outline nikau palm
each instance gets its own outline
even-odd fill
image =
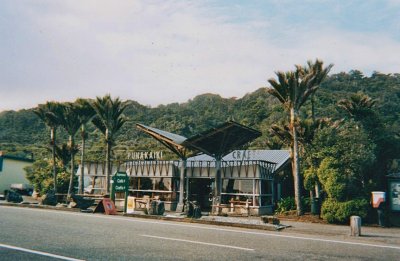
[[[352,118],[359,119],[366,116],[370,114],[372,109],[376,102],[376,100],[374,100],[368,96],[362,93],[358,93],[351,96],[350,99],[345,99],[341,100],[338,102],[338,106],[346,111]]]
[[[86,124],[92,119],[95,114],[95,112],[89,102],[85,99],[77,99],[74,104],[75,104],[77,115],[81,128],[80,135],[81,133],[81,160],[80,177],[79,182],[78,191],[79,195],[84,193],[84,172],[85,150],[85,142],[87,137],[86,128]]]
[[[55,164],[56,158],[56,130],[61,124],[60,120],[62,112],[60,103],[54,102],[46,102],[46,104],[40,104],[37,109],[33,111],[50,129],[51,143],[52,150],[53,172],[53,187],[54,193],[57,193],[57,177],[56,162]]]
[[[300,199],[301,197],[300,170],[299,145],[298,132],[297,127],[299,123],[299,111],[301,107],[314,92],[318,89],[319,85],[325,78],[333,65],[323,68],[323,62],[316,59],[315,63],[308,62],[308,67],[304,67],[297,65],[295,71],[281,72],[276,73],[278,79],[269,79],[268,81],[273,88],[268,89],[268,92],[279,100],[289,114],[290,120],[289,128],[291,133],[292,143],[291,149],[292,167],[292,172],[294,180],[295,197],[298,215],[303,215],[303,210]]]
[[[112,99],[110,95],[107,95],[103,97],[97,97],[95,101],[92,104],[93,109],[95,110],[96,114],[92,120],[93,124],[102,132],[105,138],[106,148],[106,190],[108,194],[110,191],[110,180],[111,170],[110,166],[111,152],[112,146],[114,142],[118,132],[127,120],[123,115],[126,105],[121,102],[119,98]]]
[[[75,163],[74,158],[76,151],[75,141],[74,137],[79,129],[81,125],[79,120],[77,116],[78,112],[76,106],[72,103],[68,103],[63,106],[63,112],[62,125],[68,134],[69,135],[69,139],[68,146],[70,150],[71,160],[70,171],[71,169],[70,175],[70,179],[68,191],[67,198],[70,198],[73,191],[73,182],[75,173]]]

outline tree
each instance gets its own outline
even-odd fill
[[[73,186],[75,167],[75,161],[74,157],[76,152],[75,140],[74,136],[75,136],[80,127],[80,122],[78,118],[78,111],[76,107],[73,103],[67,103],[62,106],[63,116],[61,120],[62,125],[68,134],[69,136],[69,140],[68,145],[70,152],[71,159],[70,160],[71,165],[70,166],[70,180],[67,198],[70,198],[71,194],[73,191]]]
[[[289,127],[291,132],[292,142],[291,152],[292,166],[292,172],[294,180],[295,198],[298,215],[302,215],[303,211],[301,203],[301,192],[300,171],[299,144],[297,127],[300,121],[299,112],[302,105],[307,101],[308,97],[316,91],[320,84],[326,77],[333,65],[331,64],[324,68],[323,67],[323,62],[317,59],[315,62],[308,62],[308,67],[304,67],[297,65],[295,71],[281,72],[276,73],[278,80],[272,79],[268,80],[272,88],[268,89],[268,92],[279,100],[289,115],[290,119]]]
[[[56,158],[56,131],[57,127],[61,125],[61,117],[62,111],[60,103],[54,102],[47,102],[44,104],[40,104],[37,109],[33,111],[50,129],[50,133],[52,150],[52,156],[53,164],[52,162],[53,170],[53,185],[54,193],[57,193],[57,181]]]
[[[306,171],[313,171],[322,185],[327,197],[322,206],[321,216],[330,222],[346,222],[351,215],[366,216],[366,209],[368,206],[369,190],[368,186],[369,180],[366,174],[367,170],[371,167],[375,159],[374,151],[375,145],[371,143],[367,133],[353,121],[342,122],[341,126],[329,127],[319,130],[312,142],[312,148],[309,152],[309,157],[313,159],[314,163],[313,170],[309,169]]]
[[[376,145],[375,153],[376,159],[373,166],[369,169],[368,174],[374,184],[371,189],[384,189],[385,184],[384,181],[388,171],[391,161],[396,158],[399,152],[399,141],[391,131],[387,129],[381,117],[378,115],[376,107],[376,101],[363,93],[360,92],[355,94],[351,95],[350,99],[343,99],[338,102],[338,106],[348,113],[349,119],[355,121],[359,126],[359,127],[364,129],[369,136],[370,142]]]
[[[78,193],[83,195],[84,191],[84,172],[85,150],[85,142],[87,137],[86,128],[86,124],[94,117],[95,113],[95,112],[89,101],[85,99],[78,99],[75,101],[75,105],[77,113],[78,120],[80,124],[81,128],[80,135],[81,133],[81,170],[79,182],[79,186]]]
[[[127,120],[123,115],[126,105],[122,103],[119,98],[112,99],[110,95],[107,95],[103,97],[97,97],[95,101],[91,104],[96,114],[92,120],[93,124],[101,131],[104,136],[106,145],[106,188],[107,192],[110,192],[110,174],[111,170],[110,168],[111,150],[114,143],[117,135],[121,128]]]
[[[352,118],[356,120],[362,120],[366,117],[370,116],[373,112],[373,108],[376,103],[377,102],[368,96],[362,93],[357,93],[352,95],[351,95],[350,99],[343,99],[338,102],[338,106],[347,112],[350,116]]]
[[[26,173],[26,177],[30,182],[34,188],[40,195],[44,195],[54,189],[54,181],[52,171],[53,173],[53,163],[50,161],[52,160],[42,159],[37,160],[30,166],[25,167],[24,169]],[[56,164],[56,169],[58,178],[57,181],[57,191],[60,193],[66,193],[68,189],[68,174],[65,170],[65,166],[63,166],[62,161],[57,161]]]

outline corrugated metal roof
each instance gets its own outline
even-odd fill
[[[239,148],[245,144],[261,136],[261,132],[238,123],[233,121],[228,121],[218,126],[191,137],[184,141],[183,145],[194,150],[198,150],[204,153],[213,157],[220,158],[234,150]]]
[[[136,124],[139,126],[157,134],[166,138],[179,145],[183,143],[187,138],[183,136],[177,134],[171,133],[166,131],[151,127],[141,124]]]
[[[229,161],[252,160],[258,160],[267,161],[271,162],[276,163],[275,171],[279,170],[287,164],[290,160],[290,154],[289,150],[235,150],[222,158],[223,161]],[[200,154],[202,155],[195,156],[188,159],[188,161],[214,161],[215,159],[205,154]]]

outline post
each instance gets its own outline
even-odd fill
[[[176,212],[183,212],[184,204],[184,186],[186,170],[187,169],[186,167],[187,163],[186,159],[182,159],[181,162],[182,164],[180,169],[180,173],[179,198],[178,204],[176,210]]]
[[[351,216],[350,218],[351,236],[361,236],[361,218],[358,216]]]
[[[221,165],[222,157],[216,157],[216,163],[215,161],[216,167],[215,181],[214,184],[215,184],[213,194],[213,203],[212,212],[214,215],[218,215],[220,214],[220,210],[221,196],[222,188],[221,169]]]

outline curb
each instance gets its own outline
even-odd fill
[[[278,231],[291,226],[277,225],[272,225],[264,224],[266,225],[248,224],[219,221],[209,220],[205,220],[182,217],[182,218],[177,217],[165,216],[148,215],[136,214],[129,214],[117,213],[118,216],[130,217],[146,219],[150,219],[168,221],[187,223],[202,224],[232,227],[251,229],[255,229],[269,231]],[[85,213],[77,208],[70,208],[50,206],[44,205],[33,204],[29,204],[13,203],[5,202],[0,204],[0,206],[18,207],[38,209],[53,210],[61,211],[74,212]]]
[[[123,216],[140,218],[147,219],[153,219],[178,222],[189,223],[201,224],[214,225],[232,227],[263,230],[270,231],[278,231],[291,226],[273,225],[268,225],[246,224],[230,222],[219,221],[207,220],[188,218],[182,217],[184,218],[165,216],[145,215],[137,214],[123,214]]]

